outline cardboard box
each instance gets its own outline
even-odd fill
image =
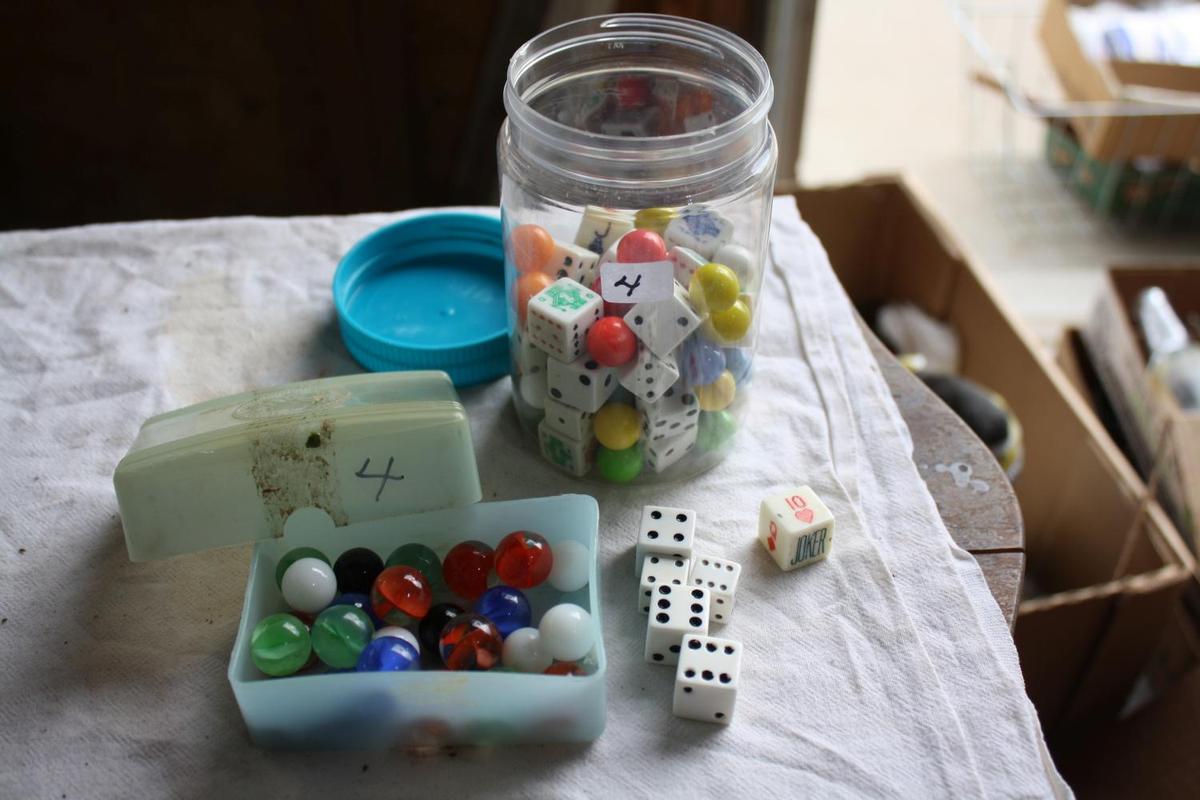
[[[1153,694],[1158,695],[1167,690],[1178,680],[1200,665],[1200,583],[1194,582],[1184,588],[1182,601],[1176,606],[1157,649],[1147,667],[1146,674]],[[1099,418],[1110,435],[1132,463],[1132,456],[1127,446],[1114,410],[1088,353],[1079,329],[1070,327],[1063,332],[1056,354],[1056,362]]]
[[[1122,222],[1158,224],[1170,228],[1187,228],[1200,223],[1200,170],[1187,165],[1117,161],[1108,162],[1089,156],[1082,148],[1076,136],[1063,122],[1051,121],[1046,131],[1045,154],[1049,165],[1089,207],[1100,213]]]
[[[1046,53],[1067,95],[1071,100],[1098,104],[1127,102],[1131,86],[1171,92],[1200,92],[1200,68],[1173,65],[1115,61],[1094,61],[1085,54],[1069,23],[1068,8],[1073,5],[1092,5],[1091,0],[1047,0],[1040,27],[1040,37]],[[1094,157],[1106,161],[1122,161],[1142,156],[1157,156],[1180,164],[1200,155],[1200,114],[1174,115],[1096,115],[1075,117],[1071,121],[1086,151]]]
[[[1171,688],[1169,692],[1125,719],[1100,726],[1056,753],[1056,760],[1063,776],[1080,797],[1100,797],[1191,798],[1200,797],[1200,752],[1195,745],[1200,733],[1200,671],[1193,671]]]
[[[962,253],[910,187],[887,177],[848,186],[800,191],[796,196],[802,215],[821,240],[847,292],[868,320],[884,301],[905,300],[954,325],[960,337],[963,375],[1003,394],[1024,427],[1027,451],[1024,468],[1014,485],[1025,521],[1028,575],[1044,593],[1020,604],[1014,632],[1028,691],[1048,733],[1115,715],[1150,657],[1193,563],[1166,515],[1146,497],[1146,489],[1082,399],[999,298],[986,275]]]
[[[1157,464],[1158,497],[1171,514],[1179,528],[1192,542],[1193,550],[1200,549],[1200,413],[1182,411],[1172,394],[1147,366],[1148,356],[1132,313],[1139,293],[1150,286],[1161,286],[1182,318],[1190,312],[1200,312],[1200,268],[1122,267],[1111,269],[1097,305],[1083,332],[1084,341],[1141,473],[1148,479]]]

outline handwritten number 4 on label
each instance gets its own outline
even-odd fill
[[[378,502],[385,487],[388,480],[392,480],[399,481],[404,479],[404,475],[392,475],[390,472],[394,462],[394,457],[389,457],[384,473],[370,474],[366,472],[370,463],[370,458],[367,458],[362,466],[358,471],[354,473],[356,477],[364,479],[380,479],[380,484],[374,500]]]
[[[612,285],[615,286],[622,286],[627,287],[627,298],[632,296],[634,292],[641,284],[642,276],[638,274],[633,285],[627,282],[629,276],[623,276]]]

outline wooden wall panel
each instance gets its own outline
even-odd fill
[[[504,115],[501,92],[510,53],[541,29],[549,0],[404,0],[323,0],[303,3],[278,0],[142,3],[0,3],[0,230],[122,220],[248,214],[285,215],[385,210],[424,205],[494,202],[496,195],[495,138]],[[755,41],[762,21],[763,0],[620,0],[617,10],[674,13],[709,19]]]

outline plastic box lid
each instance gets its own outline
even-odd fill
[[[447,374],[439,372],[405,372],[344,376],[303,382],[208,401],[149,419],[114,473],[114,482],[130,559],[140,561],[283,536],[285,523],[293,511],[309,507],[323,510],[337,526],[477,503],[482,497],[467,417]]]

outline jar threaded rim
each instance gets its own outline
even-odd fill
[[[571,21],[541,33],[520,47],[510,60],[504,92],[509,134],[520,138],[542,167],[575,178],[590,174],[619,185],[623,170],[635,170],[650,162],[663,165],[694,163],[699,170],[730,167],[732,162],[753,157],[770,136],[767,118],[773,97],[773,86],[766,62],[752,46],[727,30],[702,22],[665,15],[645,14],[615,14]],[[584,130],[545,115],[531,104],[548,86],[544,76],[536,80],[538,70],[572,50],[605,47],[619,60],[626,45],[634,43],[642,47],[660,44],[706,53],[710,58],[714,77],[723,68],[725,79],[738,81],[745,106],[728,118],[698,130],[654,136],[622,136]],[[676,173],[681,183],[696,176]],[[705,159],[712,157],[724,163],[704,165]]]

